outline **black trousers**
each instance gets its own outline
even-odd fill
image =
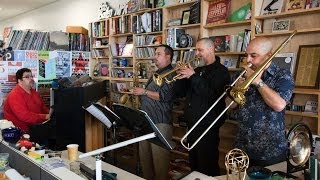
[[[220,140],[219,135],[219,130],[215,129],[211,129],[198,143],[189,153],[189,159],[192,171],[196,171],[200,172],[209,176],[216,176],[220,175],[219,162],[219,152],[218,148]],[[193,137],[195,138],[190,139],[194,140],[198,137]]]

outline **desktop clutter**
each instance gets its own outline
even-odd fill
[[[62,155],[62,151],[53,151],[48,149],[44,146],[37,143],[30,141],[30,134],[23,134],[21,130],[15,127],[12,122],[5,119],[0,120],[0,131],[1,129],[0,137],[1,141],[6,141],[10,147],[19,150],[48,170],[55,170],[60,168],[65,168],[64,171],[69,171],[68,173],[73,172],[80,179],[95,179],[95,171],[87,167],[84,162],[82,162],[78,159],[79,155],[78,149],[79,145],[77,144],[70,144],[66,146],[67,152],[67,158],[63,159]],[[25,180],[27,178],[20,174],[14,169],[10,167],[9,161],[10,157],[10,154],[6,152],[0,152],[0,180],[11,179],[19,180],[21,179]],[[110,173],[106,171],[102,171],[102,180],[115,180],[118,175],[114,173]]]

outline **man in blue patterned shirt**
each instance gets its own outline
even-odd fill
[[[294,86],[293,78],[289,70],[283,69],[271,62],[253,81],[247,92],[245,93],[246,101],[245,105],[239,108],[236,113],[236,118],[239,122],[239,127],[235,142],[235,147],[244,150],[248,155],[250,159],[250,166],[266,166],[278,163],[285,160],[287,149],[287,143],[285,133],[285,128],[284,117],[286,104],[289,102],[293,92]],[[244,67],[247,71],[243,79],[239,80],[237,84],[241,84],[244,80],[244,78],[250,77],[256,69],[262,65],[272,54],[272,44],[269,39],[263,37],[259,37],[252,40],[249,44],[246,50],[247,58],[247,62],[252,64],[252,68]]]

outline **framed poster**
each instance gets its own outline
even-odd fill
[[[276,21],[273,21],[272,26],[272,32],[278,32],[289,31],[290,29],[290,20],[280,20]]]
[[[185,10],[187,11],[183,11],[181,24],[184,25],[185,25],[189,24],[190,14],[190,10]]]
[[[299,46],[299,49],[297,59],[297,67],[295,73],[295,85],[296,87],[309,88],[319,88],[320,74],[320,44],[315,44],[317,45],[305,45]]]

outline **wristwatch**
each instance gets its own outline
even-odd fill
[[[256,84],[257,89],[258,89],[264,86],[266,84],[261,80],[261,81],[257,83],[259,84]]]

